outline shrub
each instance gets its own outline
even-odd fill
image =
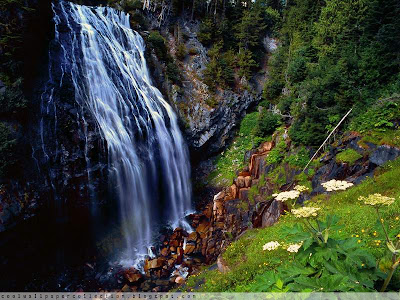
[[[157,57],[164,62],[167,61],[168,56],[167,53],[167,47],[164,39],[158,31],[152,31],[147,38],[147,41],[152,49],[154,50]]]
[[[281,119],[279,115],[275,114],[264,109],[263,109],[257,120],[257,123],[255,131],[255,135],[259,137],[265,137],[273,133],[277,127],[281,124]]]
[[[0,177],[4,176],[7,172],[7,170],[15,164],[15,156],[17,141],[13,136],[8,126],[4,123],[0,123]]]
[[[278,164],[283,160],[286,149],[286,144],[284,141],[280,141],[276,147],[271,150],[266,159],[266,162],[269,164]]]
[[[215,37],[215,25],[212,19],[210,18],[206,18],[200,25],[200,30],[198,34],[198,38],[201,43],[206,46],[210,46],[212,43]]]
[[[358,131],[362,133],[372,130],[377,131],[385,131],[391,129],[395,126],[393,121],[400,120],[400,97],[393,97],[393,100],[380,103],[376,105],[364,113],[360,115],[353,119],[349,126],[350,130]]]
[[[8,87],[5,92],[0,94],[0,115],[5,115],[6,117],[10,117],[10,115],[16,115],[22,117],[21,113],[25,111],[27,107],[27,101],[25,98],[21,89],[17,87]]]
[[[189,55],[197,55],[198,53],[197,49],[193,47],[189,49],[188,52]]]
[[[182,61],[186,56],[187,54],[187,48],[186,50],[185,44],[181,43],[180,43],[177,48],[176,53],[176,55],[177,59]]]
[[[174,62],[169,62],[167,65],[167,69],[166,73],[168,78],[173,82],[175,83],[179,83],[181,80],[181,76],[180,71],[177,66]]]

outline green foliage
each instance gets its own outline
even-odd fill
[[[200,26],[200,30],[197,36],[199,40],[202,44],[206,46],[210,46],[215,40],[215,32],[216,32],[215,28],[215,24],[212,19],[213,18],[206,18],[201,22]]]
[[[353,130],[364,131],[377,129],[381,130],[392,129],[394,125],[390,115],[392,107],[387,112],[375,110],[365,113],[367,107],[375,103],[375,99],[399,92],[399,65],[400,41],[393,41],[393,36],[400,33],[400,20],[394,16],[400,14],[400,4],[394,0],[351,1],[341,0],[315,1],[292,1],[284,10],[284,16],[280,36],[281,46],[271,58],[269,64],[270,77],[264,89],[264,98],[269,101],[278,105],[279,109],[291,114],[295,119],[290,134],[295,144],[316,145],[321,143],[338,120],[352,107],[354,108],[351,117],[357,117],[352,124]],[[285,96],[281,93],[285,86]]]
[[[180,71],[176,64],[173,62],[169,62],[167,65],[167,67],[166,74],[171,81],[175,83],[180,83],[181,77]]]
[[[0,123],[0,178],[7,174],[10,168],[14,166],[16,162],[16,158],[15,153],[16,151],[17,141],[10,130],[6,123]]]
[[[207,65],[203,73],[204,77],[204,81],[212,92],[214,92],[218,86],[225,88],[232,86],[234,79],[234,73],[233,69],[234,59],[231,52],[228,52],[221,55],[222,43],[216,43],[208,52],[211,59]]]
[[[165,40],[158,31],[151,31],[148,37],[147,38],[147,42],[154,51],[158,59],[162,60],[162,61],[166,62],[168,57],[167,47],[165,41]]]
[[[17,118],[21,118],[23,117],[27,107],[27,101],[23,94],[20,85],[21,80],[18,80],[16,84],[12,87],[7,88],[4,93],[0,93],[0,116],[7,118],[13,116]]]
[[[285,142],[286,141],[280,141],[269,153],[266,159],[266,162],[269,164],[278,164],[283,160],[286,150],[287,146]]]
[[[265,50],[263,44],[263,40],[267,33],[275,33],[279,25],[281,17],[279,12],[276,8],[281,6],[277,5],[270,6],[269,1],[260,0],[255,2],[247,1],[246,7],[239,3],[225,1],[220,16],[218,9],[218,3],[211,4],[216,9],[212,15],[207,12],[205,17],[202,18],[197,36],[201,43],[210,49],[209,53],[210,61],[204,73],[204,81],[213,93],[218,86],[224,88],[233,87],[235,77],[242,78],[249,80],[259,67],[265,56]],[[202,6],[199,3],[196,7]]]
[[[359,243],[356,238],[338,239],[332,238],[329,233],[340,229],[337,216],[327,216],[325,222],[318,220],[313,221],[319,226],[312,225],[312,220],[307,221],[303,226],[297,224],[292,227],[285,227],[286,237],[287,241],[297,243],[301,242],[303,244],[297,254],[293,256],[293,261],[279,268],[277,273],[270,271],[265,274],[256,277],[255,288],[259,291],[271,291],[272,283],[279,284],[282,289],[284,285],[287,291],[299,292],[310,291],[336,292],[341,291],[355,291],[359,292],[366,291],[373,291],[375,282],[382,276],[382,273],[376,269],[375,257]],[[270,272],[274,273],[275,281],[265,282],[262,277],[272,278]]]
[[[347,163],[351,165],[352,165],[358,160],[363,156],[353,149],[349,148],[341,152],[336,155],[336,161],[342,163]]]
[[[362,114],[353,119],[349,127],[350,130],[357,131],[364,133],[372,130],[375,131],[386,131],[395,127],[394,122],[400,120],[400,99],[398,96],[394,96],[385,101],[383,101],[374,106]]]
[[[263,109],[261,113],[259,114],[255,130],[255,135],[259,137],[263,138],[272,134],[275,130],[281,123],[281,119],[280,116],[264,109]]]
[[[296,154],[291,155],[287,157],[286,157],[284,161],[288,163],[290,166],[300,168],[304,168],[307,164],[310,158],[309,153],[304,147],[301,147]]]
[[[180,43],[177,48],[176,53],[176,55],[177,59],[182,61],[186,56],[187,54],[187,48],[186,50],[185,44],[181,43]]]

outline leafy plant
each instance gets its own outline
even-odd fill
[[[368,291],[373,291],[375,282],[382,277],[382,273],[377,269],[374,256],[369,252],[354,238],[349,238],[341,240],[333,239],[329,234],[341,228],[338,224],[339,219],[335,216],[328,216],[325,221],[320,221],[316,217],[309,221],[309,217],[303,218],[304,222],[303,226],[297,224],[292,227],[286,227],[285,231],[288,242],[301,243],[296,247],[287,247],[287,251],[296,253],[291,261],[283,267],[276,271],[270,271],[257,277],[254,287],[257,291],[272,291],[278,286],[286,291],[300,292],[309,291],[322,291],[326,292],[349,291],[355,291],[359,292]]]

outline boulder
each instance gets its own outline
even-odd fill
[[[169,249],[166,247],[165,247],[161,249],[160,253],[162,256],[167,257],[170,253]]]
[[[261,222],[262,222],[261,226],[263,227],[267,227],[272,225],[277,222],[280,216],[283,212],[286,207],[283,202],[279,201],[273,200],[269,206],[266,206],[266,208],[263,212],[262,214],[262,218]]]
[[[195,250],[196,249],[196,245],[192,244],[188,244],[190,243],[186,244],[185,251],[184,249],[184,254],[192,254]]]
[[[188,237],[187,241],[190,242],[194,242],[194,243],[198,240],[199,236],[199,234],[198,233],[194,231],[195,232],[191,232]]]
[[[245,186],[246,188],[251,187],[252,180],[251,176],[246,176],[244,179],[245,182]]]
[[[245,185],[244,177],[242,176],[238,176],[236,182],[236,183],[239,188],[243,188]]]
[[[165,263],[165,259],[163,258],[154,258],[156,259],[148,260],[145,262],[145,266],[147,270],[148,270],[161,268],[164,264]]]
[[[177,278],[176,276],[175,283],[178,284],[182,284],[186,281],[185,280],[182,276],[178,276]]]
[[[400,149],[392,147],[385,145],[381,146],[379,146],[371,155],[369,159],[370,161],[376,165],[380,166],[384,165],[387,161],[396,159],[400,154]]]
[[[217,260],[217,266],[219,271],[224,274],[230,271],[230,269],[228,265],[224,259],[223,259],[221,255],[220,255]]]
[[[132,284],[140,284],[144,279],[143,275],[139,273],[126,272],[125,275],[126,279]]]
[[[226,192],[222,191],[220,192],[216,195],[214,196],[213,200],[215,201],[224,199],[225,195],[225,193]]]
[[[261,144],[259,148],[260,150],[260,152],[264,152],[269,151],[273,148],[273,143],[271,142],[265,142]]]
[[[230,188],[230,192],[233,199],[236,199],[238,196],[238,187],[234,184],[232,184]]]
[[[248,188],[241,188],[239,191],[239,198],[240,200],[244,200],[244,201],[248,200],[248,194],[250,189]]]

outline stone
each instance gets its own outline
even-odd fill
[[[220,255],[217,260],[217,266],[219,271],[224,274],[230,271],[230,269],[226,262],[222,257],[221,255]]]
[[[194,231],[195,232],[191,232],[188,237],[187,241],[190,242],[194,242],[194,243],[198,240],[199,236],[199,234],[198,233]]]
[[[214,201],[221,200],[225,197],[225,193],[226,192],[222,191],[220,192],[216,195],[215,195],[213,199]]]
[[[245,182],[245,186],[246,188],[251,187],[252,180],[251,176],[246,176],[244,179]]]
[[[223,201],[214,201],[213,210],[214,215],[217,216],[223,215],[224,209],[224,205]]]
[[[232,184],[230,188],[230,192],[233,199],[236,199],[238,196],[238,186],[237,188],[236,184]]]
[[[250,189],[248,188],[241,188],[239,191],[239,199],[244,201],[248,200],[248,194]]]
[[[262,214],[262,218],[261,222],[262,222],[261,226],[264,228],[272,225],[277,222],[284,210],[286,208],[283,202],[279,201],[273,200],[269,206],[268,207],[267,205]]]
[[[147,263],[147,269],[149,270],[154,269],[161,268],[165,262],[165,259],[161,258],[154,258],[156,259],[148,260]]]
[[[131,287],[130,289],[129,284],[128,286],[127,284],[123,286],[121,290],[123,292],[130,292],[131,291]]]
[[[200,224],[199,225],[196,229],[196,233],[197,231],[200,235],[203,234],[207,233],[209,229],[209,225],[208,223],[204,223],[204,222]]]
[[[186,281],[185,280],[182,276],[178,276],[177,278],[176,276],[175,283],[178,284],[182,284]]]
[[[195,251],[196,247],[196,245],[192,244],[186,244],[185,251],[184,249],[184,254],[191,254]]]
[[[239,188],[243,188],[245,186],[244,177],[242,176],[238,176],[236,182],[236,183]]]
[[[142,274],[138,273],[134,273],[130,271],[131,272],[126,272],[125,275],[126,279],[132,284],[140,284],[143,280],[144,279]]]
[[[396,159],[400,154],[400,149],[399,149],[385,145],[381,146],[379,146],[371,155],[369,159],[371,163],[373,163],[376,165],[380,166],[384,165],[387,161]]]
[[[271,142],[265,142],[261,144],[259,148],[260,149],[260,153],[261,152],[271,151],[273,147],[273,143]]]
[[[165,247],[161,249],[160,254],[165,257],[169,255],[170,252],[168,248],[166,247]]]
[[[245,177],[250,175],[249,167],[246,167],[247,171],[242,171],[238,173],[238,177],[239,176]]]

